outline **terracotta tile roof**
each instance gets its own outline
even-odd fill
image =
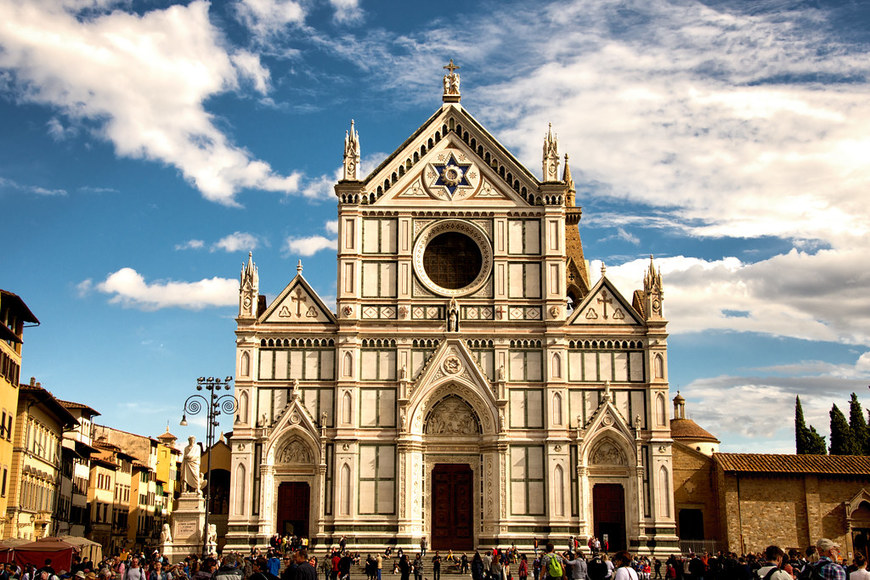
[[[671,437],[676,440],[705,441],[721,443],[716,437],[701,427],[691,419],[671,419],[670,423]]]
[[[68,409],[78,409],[82,410],[87,411],[93,416],[97,416],[101,415],[101,414],[89,406],[85,404],[59,399],[58,400],[61,404]]]
[[[762,454],[714,453],[713,458],[725,471],[767,473],[803,473],[842,475],[862,475],[870,480],[870,456]]]

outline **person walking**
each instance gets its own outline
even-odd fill
[[[402,554],[399,560],[398,564],[400,576],[400,580],[410,580],[411,565],[406,554]]]
[[[433,576],[432,580],[440,580],[441,562],[441,558],[437,550],[432,559],[432,570]]]
[[[625,551],[620,551],[613,555],[612,559],[614,567],[614,571],[612,577],[613,580],[639,580],[636,572],[632,567],[632,558],[629,552]]]

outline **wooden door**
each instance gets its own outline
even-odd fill
[[[594,533],[601,541],[603,548],[605,536],[607,537],[609,551],[612,552],[626,549],[624,489],[621,484],[596,484],[593,488],[593,511]]]
[[[277,531],[282,534],[294,534],[300,537],[308,537],[310,500],[310,488],[308,484],[303,482],[285,482],[280,484],[278,492],[278,508]]]
[[[473,475],[470,466],[463,464],[436,464],[432,474],[432,497],[431,550],[472,550],[474,546],[473,525]]]

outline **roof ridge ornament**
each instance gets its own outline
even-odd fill
[[[460,102],[460,75],[456,72],[460,67],[454,64],[453,59],[451,58],[448,65],[442,67],[449,72],[443,78],[443,90],[442,101],[445,103],[456,103]]]
[[[342,181],[359,181],[360,149],[359,135],[355,128],[355,121],[351,120],[350,130],[346,132],[343,162],[343,170]]]

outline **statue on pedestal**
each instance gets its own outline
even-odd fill
[[[172,537],[170,527],[168,523],[164,523],[162,529],[160,536],[160,544],[163,545],[172,543]]]
[[[201,457],[201,452],[200,448],[197,444],[194,436],[188,437],[188,445],[183,449],[182,468],[182,493],[191,491],[201,496],[201,490],[207,482],[202,478],[200,469]]]

